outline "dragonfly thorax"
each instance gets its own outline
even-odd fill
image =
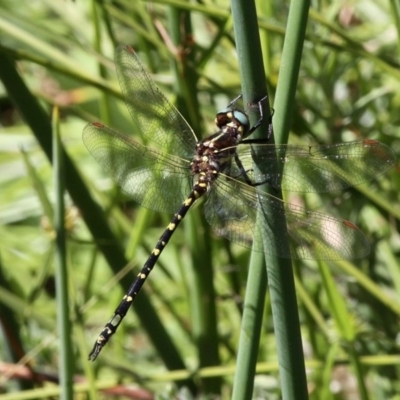
[[[209,190],[213,181],[218,177],[219,173],[225,171],[230,164],[232,159],[235,155],[237,146],[249,130],[247,115],[240,111],[227,109],[218,113],[216,119],[217,126],[221,129],[218,132],[197,143],[196,150],[196,154],[193,158],[191,165],[192,169],[192,173],[199,177],[195,184],[205,188],[204,190]]]

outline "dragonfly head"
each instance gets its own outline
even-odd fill
[[[221,110],[217,113],[216,117],[215,122],[219,129],[223,130],[225,127],[229,126],[238,129],[242,137],[246,137],[247,134],[250,128],[250,123],[248,118],[245,112],[238,110],[230,108],[225,109]]]

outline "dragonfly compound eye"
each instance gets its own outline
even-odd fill
[[[234,110],[230,108],[225,109],[221,110],[217,113],[216,118],[216,124],[220,129],[227,125],[234,125],[238,128],[241,127],[244,132],[248,131],[250,127],[250,123],[248,118],[246,114],[242,111],[238,110]]]

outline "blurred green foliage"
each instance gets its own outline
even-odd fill
[[[193,328],[196,324],[190,296],[196,283],[193,270],[204,268],[192,255],[187,236],[194,233],[189,222],[176,232],[144,288],[188,370],[169,373],[134,312],[130,312],[95,364],[88,364],[87,355],[92,343],[124,294],[118,283],[124,274],[131,281],[171,217],[147,211],[130,201],[100,169],[84,147],[80,135],[87,121],[99,120],[142,141],[141,133],[132,131],[131,121],[119,91],[112,60],[114,49],[119,42],[132,45],[164,93],[174,101],[201,138],[213,132],[215,111],[223,107],[241,91],[228,1],[196,3],[184,1],[130,2],[126,1],[32,1],[23,3],[4,0],[0,2],[0,52],[16,59],[19,73],[50,118],[53,105],[61,107],[61,130],[64,147],[99,204],[131,263],[116,277],[99,253],[78,209],[67,196],[68,255],[73,326],[75,376],[87,380],[90,386],[113,388],[118,380],[170,399],[177,394],[170,382],[188,378],[192,372],[198,385],[204,377],[222,377],[222,397],[229,398],[235,362],[249,252],[216,236],[193,212],[198,236],[210,235],[212,239],[210,255],[217,311],[220,365],[202,371]],[[286,199],[356,223],[372,242],[370,256],[354,262],[329,263],[329,268],[316,262],[295,262],[297,291],[311,399],[355,399],[360,389],[354,376],[361,372],[371,399],[399,398],[400,394],[398,333],[400,310],[400,170],[399,166],[372,183],[338,193],[318,195],[287,194]],[[313,2],[304,46],[290,138],[290,143],[332,143],[367,138],[381,141],[400,153],[400,121],[399,14],[394,4],[381,1]],[[52,167],[4,88],[0,83],[0,318],[3,333],[0,337],[0,391],[8,392],[39,387],[37,379],[17,380],[10,371],[10,364],[19,363],[51,380],[58,375],[58,349],[54,279],[54,234],[50,206],[53,198]],[[270,94],[272,99],[282,59],[281,51],[289,3],[275,2],[266,8],[259,2],[259,22]],[[279,387],[273,326],[267,303],[256,376],[254,398],[279,398]],[[174,6],[181,10],[179,24],[170,16]],[[173,41],[181,34],[179,47]],[[134,391],[125,387],[127,396]],[[181,396],[191,397],[182,389]],[[102,397],[112,396],[112,389]]]

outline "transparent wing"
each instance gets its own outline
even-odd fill
[[[197,140],[195,135],[191,128],[183,117],[179,112],[165,97],[143,67],[137,55],[131,47],[125,45],[121,45],[116,49],[115,56],[115,62],[120,85],[125,97],[128,109],[139,131],[144,135],[162,147],[168,153],[175,154],[182,157],[191,159],[193,155]]]
[[[369,252],[369,244],[367,239],[360,229],[348,221],[337,219],[321,213],[308,211],[301,207],[286,203],[264,192],[258,191],[254,188],[236,180],[225,176],[220,176],[210,191],[204,208],[206,217],[211,226],[216,229],[217,233],[240,245],[280,257],[289,258],[332,260],[362,258]],[[282,241],[277,243],[276,247],[264,247],[262,238],[268,243],[273,241],[274,231],[282,235]],[[257,225],[257,216],[260,216],[261,220]],[[287,247],[285,243],[289,243],[291,250]]]
[[[169,213],[175,213],[179,208],[189,192],[192,184],[191,172],[189,162],[178,157],[175,157],[139,144],[128,137],[114,130],[99,123],[90,123],[83,129],[83,141],[88,150],[104,170],[137,202],[146,208],[160,212]]]
[[[396,161],[396,155],[391,148],[375,140],[364,140],[337,144],[318,146],[296,145],[271,145],[259,144],[238,146],[238,155],[251,180],[257,183],[268,183],[273,187],[289,191],[306,192],[325,192],[339,190],[360,184],[374,179],[393,167]],[[230,175],[234,177],[239,176],[241,172],[233,165]],[[262,171],[255,173],[253,169],[253,158]]]

